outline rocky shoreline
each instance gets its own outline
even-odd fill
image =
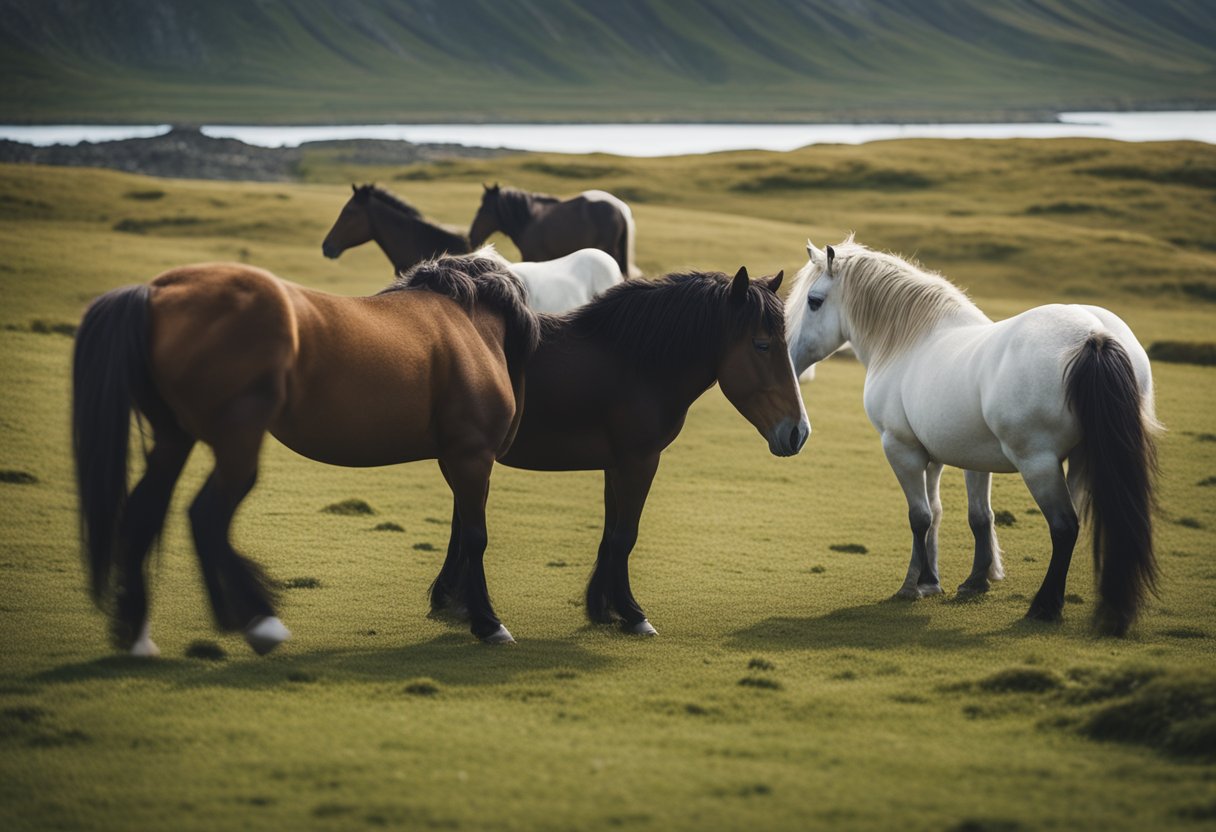
[[[0,163],[13,163],[106,168],[166,178],[261,181],[289,181],[299,178],[300,165],[311,150],[333,151],[332,161],[354,164],[403,165],[445,158],[488,158],[518,151],[449,144],[415,144],[407,141],[355,140],[309,142],[293,148],[269,148],[250,145],[233,138],[211,138],[192,127],[176,127],[157,137],[61,145],[39,146],[8,140],[0,140]]]

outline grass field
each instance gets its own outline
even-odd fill
[[[704,396],[664,458],[633,555],[634,588],[661,635],[644,641],[584,623],[580,598],[599,536],[602,485],[597,473],[549,474],[495,470],[487,571],[498,610],[520,644],[497,650],[426,618],[425,589],[442,559],[450,498],[433,463],[357,471],[315,465],[270,442],[260,484],[237,517],[236,542],[286,584],[281,612],[295,639],[266,660],[212,630],[182,512],[210,464],[199,448],[179,488],[154,583],[153,632],[165,656],[151,663],[110,656],[103,621],[87,600],[75,539],[75,502],[67,443],[70,328],[93,295],[187,261],[242,258],[309,285],[349,294],[373,292],[389,281],[387,260],[370,248],[325,262],[318,244],[355,180],[378,179],[439,220],[467,223],[485,179],[564,193],[609,186],[636,206],[639,262],[649,274],[686,266],[761,273],[801,266],[805,237],[831,243],[852,229],[868,244],[912,254],[961,283],[996,318],[1045,301],[1100,301],[1126,318],[1144,341],[1211,341],[1216,311],[1216,149],[1202,145],[1053,142],[905,142],[661,160],[533,156],[392,170],[355,170],[316,156],[305,183],[265,185],[159,180],[95,171],[0,166],[0,636],[0,826],[6,829],[427,828],[464,829],[1203,829],[1216,820],[1216,369],[1185,364],[1155,364],[1163,439],[1158,539],[1162,592],[1127,640],[1095,639],[1087,625],[1095,594],[1084,549],[1075,557],[1063,625],[1032,625],[1021,618],[1046,569],[1048,532],[1017,477],[996,477],[994,495],[1009,577],[979,601],[888,602],[907,566],[906,506],[861,408],[862,368],[832,359],[804,389],[815,433],[799,457],[779,460],[715,389]],[[957,586],[971,565],[962,474],[944,476],[943,583]],[[348,498],[366,500],[376,515],[335,516],[321,509]]]

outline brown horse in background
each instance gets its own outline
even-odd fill
[[[460,515],[460,557],[465,569],[463,585],[474,634],[490,643],[512,640],[491,607],[482,566],[486,543],[485,508],[492,465],[510,445],[520,419],[523,368],[539,337],[536,318],[525,305],[522,286],[498,258],[468,255],[423,263],[376,296],[351,298],[305,289],[257,268],[234,264],[209,264],[172,269],[147,284],[118,289],[97,298],[85,315],[76,340],[73,389],[73,434],[83,537],[95,600],[110,604],[114,642],[140,656],[158,653],[149,637],[145,559],[163,525],[173,488],[196,441],[212,447],[216,465],[188,510],[196,549],[215,619],[222,630],[241,630],[256,652],[267,653],[290,635],[274,613],[272,584],[258,566],[235,552],[228,538],[234,512],[255,483],[260,448],[267,431],[304,457],[342,466],[375,466],[437,458]],[[128,436],[132,409],[148,421],[153,438],[144,476],[127,495]]]
[[[464,254],[473,251],[467,237],[459,230],[426,220],[417,209],[385,190],[370,184],[358,186],[352,184],[352,193],[322,244],[323,256],[335,260],[346,250],[374,240],[392,263],[395,271],[405,271],[425,260],[448,254]]]
[[[524,261],[546,261],[556,259],[583,248],[597,248],[609,254],[616,260],[625,279],[641,276],[635,265],[634,250],[635,228],[630,207],[616,196],[601,190],[590,190],[564,201],[548,195],[501,187],[485,185],[481,205],[472,222],[468,236],[471,247],[478,248],[494,231],[501,231],[515,243]]]
[[[717,382],[728,399],[766,438],[773,455],[796,455],[811,432],[785,341],[783,305],[776,292],[783,275],[751,283],[744,268],[732,279],[718,273],[692,273],[618,284],[590,303],[564,316],[541,316],[542,341],[529,363],[525,383],[526,409],[513,445],[501,462],[511,467],[535,470],[604,470],[604,532],[586,594],[586,613],[593,622],[610,622],[617,616],[628,633],[655,634],[630,589],[627,560],[637,540],[640,518],[663,451],[679,434],[691,403]],[[454,601],[466,596],[462,513],[456,504],[446,560],[432,587],[432,611],[462,612]]]

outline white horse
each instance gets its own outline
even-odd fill
[[[1046,305],[995,324],[946,278],[853,242],[852,235],[841,245],[821,251],[808,242],[809,261],[796,278],[787,301],[788,344],[796,371],[802,371],[849,340],[866,370],[864,406],[907,499],[913,539],[911,562],[898,597],[914,598],[941,593],[937,561],[937,535],[941,514],[939,483],[944,464],[966,469],[970,524],[975,537],[974,563],[959,592],[985,592],[1003,573],[990,502],[991,473],[1020,473],[1049,525],[1053,550],[1046,576],[1026,616],[1051,622],[1061,618],[1067,572],[1078,533],[1078,509],[1093,522],[1093,552],[1100,599],[1094,620],[1105,633],[1124,634],[1156,580],[1151,523],[1155,467],[1153,387],[1148,357],[1127,325],[1109,310],[1087,305]]]
[[[585,304],[615,284],[622,282],[622,275],[616,260],[604,251],[593,248],[584,248],[555,260],[507,264],[510,271],[520,279],[525,287],[527,304],[536,312],[558,314],[570,311]]]

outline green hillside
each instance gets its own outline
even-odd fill
[[[815,120],[820,119],[1022,118],[1066,109],[1216,105],[1216,17],[1205,0],[917,0],[805,0],[801,2],[710,0],[694,3],[671,0],[537,0],[528,4],[473,0],[285,0],[191,2],[187,0],[0,0],[0,117],[5,121],[120,120],[274,122],[599,119]]]

